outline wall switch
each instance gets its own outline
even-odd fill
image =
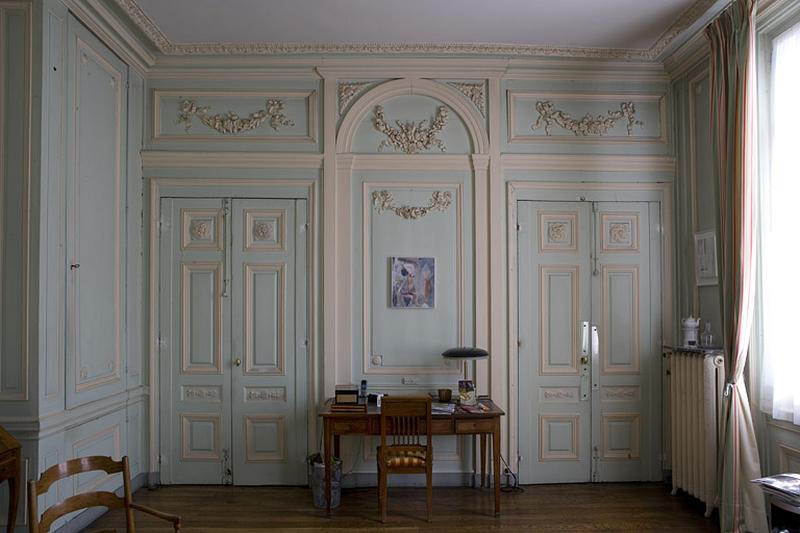
[[[412,377],[403,377],[402,379],[402,383],[406,385],[415,385],[416,383],[416,379]]]

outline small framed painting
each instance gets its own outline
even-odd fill
[[[390,307],[401,309],[433,309],[435,302],[435,258],[429,257],[391,257]]]
[[[709,286],[718,284],[717,260],[716,249],[716,233],[712,230],[707,231],[696,232],[694,236],[695,252],[694,257],[695,261],[696,285],[701,286]]]

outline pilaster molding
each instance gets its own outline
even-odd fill
[[[0,303],[2,305],[7,251],[21,250],[19,284],[21,288],[19,308],[15,310],[20,317],[18,330],[11,333],[19,336],[19,353],[0,353],[0,368],[4,358],[19,358],[16,376],[2,374],[3,381],[0,387],[0,401],[29,401],[31,348],[38,345],[37,332],[31,330],[31,293],[30,270],[32,256],[31,243],[31,225],[38,226],[31,213],[31,184],[33,112],[33,64],[34,42],[33,1],[0,2],[0,23],[6,24],[6,11],[22,11],[24,15],[24,48],[21,53],[24,64],[21,80],[13,80],[21,85],[21,102],[13,102],[23,110],[24,119],[12,129],[14,135],[23,139],[21,153],[6,154],[6,127],[0,131],[0,215]],[[14,221],[5,217],[4,208],[7,185],[10,180],[19,180],[21,192],[19,200],[21,202],[19,235],[21,240],[17,247],[5,242],[7,237],[5,223]],[[7,63],[0,58],[0,121],[4,126],[8,121],[5,93],[12,86],[7,86],[7,78],[11,77]],[[12,158],[19,162],[20,175],[8,175],[8,160]],[[0,56],[12,51],[7,49],[10,42],[4,41],[0,46]],[[17,379],[17,388],[12,388],[13,379]],[[6,385],[13,389],[7,392]]]

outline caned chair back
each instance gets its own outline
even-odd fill
[[[28,509],[30,533],[46,533],[57,519],[72,512],[87,508],[101,506],[110,509],[124,509],[126,518],[126,528],[128,532],[135,532],[135,527],[133,511],[137,510],[171,522],[175,531],[181,530],[180,517],[160,512],[150,508],[133,503],[132,499],[129,464],[127,455],[120,461],[114,461],[111,457],[99,456],[90,456],[71,460],[49,467],[39,478],[28,482]],[[122,472],[124,493],[122,497],[112,492],[106,491],[85,492],[73,495],[47,509],[40,517],[38,510],[38,496],[47,493],[54,483],[71,476],[92,471],[103,471],[110,475]]]

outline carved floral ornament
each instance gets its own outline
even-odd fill
[[[191,226],[191,233],[193,237],[197,240],[207,240],[210,236],[211,233],[209,223],[206,221],[194,221]]]
[[[370,82],[342,82],[338,84],[338,107],[340,114],[350,103]]]
[[[396,119],[397,128],[393,128],[386,122],[382,105],[376,105],[374,112],[374,125],[377,130],[388,137],[378,145],[378,152],[390,146],[407,154],[414,154],[435,147],[444,152],[446,148],[442,140],[436,138],[437,134],[442,131],[447,124],[448,116],[448,109],[441,105],[437,110],[436,116],[425,125],[425,119],[417,122],[410,121],[402,122]]]
[[[270,240],[274,239],[274,227],[273,223],[264,221],[256,222],[253,228],[253,236],[256,240],[263,241]]]
[[[563,242],[567,241],[567,224],[562,222],[553,222],[548,224],[548,234],[550,242]]]
[[[388,210],[405,219],[410,220],[415,220],[424,216],[432,211],[446,211],[452,203],[452,194],[448,191],[437,191],[433,192],[427,206],[395,206],[392,194],[387,190],[382,190],[372,192],[372,202],[375,209],[378,213]]]
[[[485,84],[482,82],[475,83],[461,82],[447,82],[447,84],[459,91],[473,103],[484,117],[486,113],[486,103]]]
[[[538,101],[535,106],[539,115],[535,123],[531,125],[532,130],[538,130],[543,124],[546,135],[551,135],[550,127],[555,124],[573,133],[577,136],[604,135],[622,119],[626,120],[627,135],[632,136],[634,126],[644,127],[644,122],[636,118],[635,104],[631,102],[621,102],[619,111],[610,111],[605,115],[593,115],[588,113],[579,119],[575,119],[568,113],[562,110],[558,110],[551,101]]]
[[[620,222],[622,223],[611,223],[609,227],[610,241],[612,243],[618,244],[622,243],[623,244],[631,242],[631,227],[630,223]]]
[[[294,126],[294,122],[286,117],[284,113],[284,101],[277,99],[266,99],[265,108],[257,110],[242,118],[237,113],[230,111],[224,114],[208,115],[209,106],[199,106],[194,100],[184,99],[181,103],[176,124],[183,124],[186,132],[192,127],[192,117],[197,116],[204,125],[222,134],[236,134],[256,129],[267,120],[272,129],[277,131],[282,127],[289,127]]]

